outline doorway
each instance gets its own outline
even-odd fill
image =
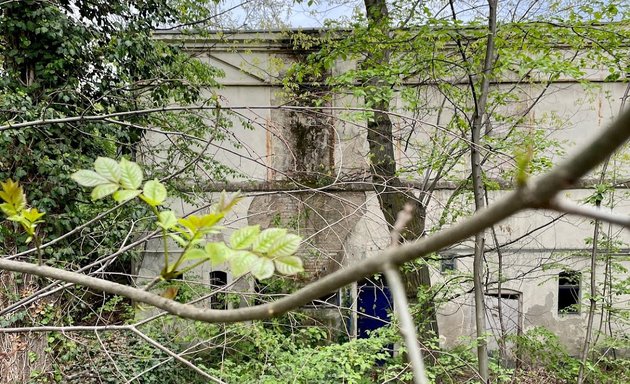
[[[381,275],[375,278],[365,279],[357,282],[357,338],[368,338],[370,332],[389,324],[390,320],[389,315],[393,308],[393,303],[390,291],[385,280]]]
[[[486,314],[486,330],[488,334],[487,342],[488,354],[501,355],[501,360],[508,363],[516,361],[517,353],[515,349],[515,343],[509,340],[510,336],[516,336],[521,334],[522,330],[522,297],[521,293],[516,291],[503,289],[500,294],[497,292],[487,292],[485,296]],[[505,350],[501,351],[502,342]]]

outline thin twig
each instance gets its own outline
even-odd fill
[[[392,229],[390,234],[391,238],[390,246],[394,247],[398,246],[404,230],[408,222],[412,219],[413,205],[409,203],[404,204],[404,209],[398,212],[397,218]]]
[[[425,384],[428,382],[426,376],[422,354],[418,343],[416,331],[413,319],[409,311],[409,306],[407,301],[406,292],[398,267],[390,264],[385,266],[384,273],[389,287],[392,293],[394,301],[394,308],[399,318],[400,324],[399,329],[406,343],[408,360],[411,365],[415,384]],[[396,248],[400,245],[400,241],[403,232],[407,224],[413,217],[413,204],[406,203],[403,210],[399,211],[391,232],[391,248]]]
[[[386,279],[394,300],[394,308],[400,322],[399,330],[403,336],[407,350],[408,359],[411,365],[414,377],[414,383],[419,384],[428,384],[423,359],[420,347],[418,343],[416,331],[413,319],[410,313],[403,282],[398,269],[396,266],[390,264],[385,267],[384,272]]]
[[[146,335],[134,327],[131,327],[130,330],[131,330],[148,343],[159,349],[179,362],[185,365],[204,377],[216,383],[221,384],[227,384],[216,377],[210,375],[179,355],[167,348],[162,345]]]
[[[556,198],[550,201],[548,208],[561,212],[577,215],[618,225],[628,228],[630,228],[630,216],[626,215],[615,214],[615,213],[591,206],[581,205],[568,200]]]

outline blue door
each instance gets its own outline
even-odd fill
[[[358,310],[357,323],[357,335],[360,339],[369,337],[368,332],[389,324],[389,314],[392,309],[392,302],[391,295],[386,283],[385,279],[381,277],[377,280],[373,278],[360,281],[357,284],[357,306]]]

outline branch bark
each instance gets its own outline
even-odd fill
[[[423,359],[417,337],[415,324],[409,310],[409,306],[405,292],[405,288],[399,270],[394,266],[390,265],[385,267],[384,273],[389,287],[392,293],[394,302],[394,308],[399,318],[400,324],[400,331],[404,338],[407,349],[407,355],[413,371],[415,384],[427,384],[428,382],[425,372]]]
[[[590,206],[582,205],[563,199],[558,198],[550,201],[549,206],[548,207],[559,212],[580,216],[619,225],[630,229],[630,218],[626,215],[616,214],[612,212],[606,211]]]

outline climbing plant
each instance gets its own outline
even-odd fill
[[[218,178],[230,171],[205,155],[200,156],[196,147],[184,143],[181,133],[208,138],[221,134],[223,128],[229,125],[228,119],[217,117],[208,121],[205,113],[142,113],[144,109],[162,107],[174,102],[182,105],[206,101],[201,88],[217,86],[215,79],[222,72],[182,53],[179,46],[166,44],[152,38],[152,30],[162,23],[176,22],[180,16],[179,10],[169,1],[130,2],[119,0],[97,5],[87,1],[67,2],[27,0],[3,2],[0,16],[0,125],[9,126],[37,119],[55,119],[92,114],[131,112],[124,117],[89,121],[78,120],[52,124],[44,124],[34,129],[3,130],[0,139],[0,180],[18,180],[27,192],[30,201],[48,214],[49,219],[39,227],[41,240],[49,240],[66,233],[97,214],[111,203],[86,204],[90,198],[68,178],[72,170],[88,166],[98,156],[114,156],[125,154],[133,160],[137,155],[146,130],[156,126],[181,134],[173,137],[169,149],[146,147],[141,154],[146,157],[158,149],[170,159],[196,159],[196,163]],[[66,245],[51,255],[63,262],[84,263],[117,248],[120,244],[95,226],[91,228],[92,233],[76,248],[77,237],[71,236],[60,243]],[[138,211],[123,210],[114,222],[108,216],[101,219],[103,226],[123,237],[130,224],[144,214]],[[4,250],[24,250],[24,246],[7,226],[0,226],[0,240]],[[162,176],[172,172],[156,164],[147,164],[146,172]],[[178,175],[183,178],[192,172],[189,166]]]

